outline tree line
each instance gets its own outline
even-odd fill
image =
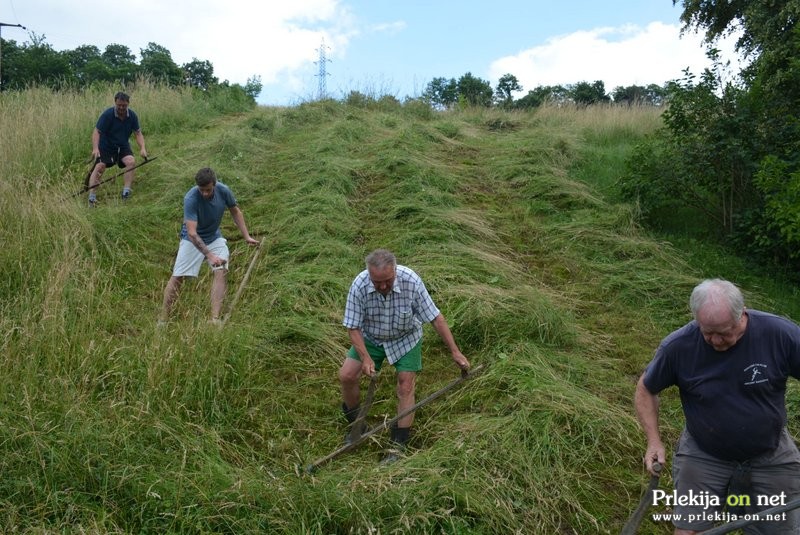
[[[96,83],[116,82],[123,85],[135,82],[138,77],[144,76],[174,86],[185,84],[205,91],[214,89],[231,87],[243,90],[253,101],[262,90],[261,78],[256,75],[248,79],[245,85],[231,84],[226,80],[221,83],[215,75],[211,61],[195,59],[180,66],[175,63],[169,50],[161,45],[151,42],[140,53],[139,61],[127,46],[119,44],[108,44],[103,51],[93,45],[83,45],[71,50],[57,51],[41,36],[31,33],[29,42],[19,44],[13,40],[0,40],[2,63],[0,67],[0,84],[3,90],[21,90],[33,86],[45,86],[56,90],[71,87],[86,87]]]
[[[667,98],[670,84],[666,83],[662,86],[655,84],[644,86],[631,85],[626,87],[618,86],[609,95],[606,91],[604,82],[600,80],[591,83],[584,81],[570,85],[538,86],[520,98],[515,99],[514,94],[524,90],[516,75],[508,73],[500,77],[494,90],[489,82],[468,72],[458,79],[452,78],[436,77],[428,83],[421,97],[437,109],[450,109],[458,104],[487,107],[495,106],[507,109],[524,109],[535,108],[546,103],[556,105],[573,104],[581,106],[614,102],[615,103],[633,105],[662,105]]]
[[[131,83],[142,75],[174,86],[185,84],[203,90],[230,85],[227,81],[220,83],[210,61],[194,58],[189,62],[177,66],[168,49],[152,41],[140,51],[140,61],[126,45],[109,44],[102,51],[95,45],[83,45],[71,50],[57,51],[41,36],[31,33],[28,41],[20,44],[13,40],[1,40],[0,87],[6,90],[21,90],[33,86],[44,86],[56,89],[67,87],[82,87],[101,82]],[[587,105],[610,102],[631,104],[662,105],[667,95],[668,87],[659,85],[617,87],[608,95],[603,81],[581,82],[571,85],[539,86],[520,98],[513,97],[524,89],[514,74],[504,74],[493,89],[489,82],[468,72],[459,78],[436,77],[427,84],[422,98],[437,109],[449,109],[460,103],[472,106],[496,106],[508,109],[534,108],[546,103]],[[254,74],[242,88],[255,100],[262,88],[260,77]]]

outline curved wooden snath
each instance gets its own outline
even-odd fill
[[[462,370],[462,375],[458,378],[415,404],[411,407],[401,412],[396,416],[377,425],[361,435],[358,439],[343,446],[328,455],[317,460],[307,466],[306,471],[312,473],[321,466],[340,455],[356,448],[367,439],[377,433],[389,427],[404,417],[441,396],[456,386],[473,377],[480,373],[483,369],[483,365],[479,365],[471,371]]]
[[[652,501],[653,493],[658,486],[660,473],[662,468],[660,464],[656,462],[652,466],[656,474],[651,476],[648,486],[641,498],[637,508],[626,523],[622,529],[621,535],[635,535],[637,532],[645,514]]]
[[[236,293],[233,298],[227,311],[222,320],[223,324],[227,322],[249,278],[250,274],[263,247],[266,238],[262,238],[243,278]]]
[[[80,191],[72,195],[73,198],[84,193],[92,189],[96,188],[105,183],[115,179],[123,175],[127,172],[136,169],[149,163],[157,158],[157,156],[152,156],[137,164],[130,168],[125,169],[115,175],[102,180],[93,186],[88,186],[88,180],[96,165],[96,162],[89,171],[85,180],[84,188]]]

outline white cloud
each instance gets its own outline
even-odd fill
[[[243,84],[250,76],[259,75],[265,85],[278,82],[292,84],[303,71],[312,71],[323,37],[333,53],[341,53],[346,49],[353,35],[349,8],[340,0],[264,1],[252,0],[201,0],[189,1],[138,0],[132,9],[109,10],[107,2],[99,0],[86,0],[68,5],[62,0],[33,0],[17,6],[16,17],[27,22],[28,29],[42,36],[58,50],[71,49],[84,44],[92,44],[103,50],[110,43],[125,44],[139,60],[141,49],[152,41],[168,49],[178,65],[197,59],[211,61],[218,79]],[[21,42],[26,40],[24,33],[13,37]]]
[[[699,73],[710,65],[701,36],[697,34],[680,35],[680,26],[654,22],[643,28],[631,25],[613,28],[609,27],[577,32],[552,38],[544,44],[495,60],[490,67],[490,76],[494,80],[507,73],[514,74],[524,89],[523,94],[538,86],[575,84],[583,81],[592,82],[602,79],[608,92],[619,86],[656,84],[661,85],[670,80],[681,78],[684,69],[688,68],[692,73]],[[728,39],[719,45],[729,59],[734,57],[732,39]]]

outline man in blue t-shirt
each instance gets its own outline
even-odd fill
[[[673,457],[674,496],[659,503],[665,507],[673,507],[675,535],[687,535],[712,528],[718,519],[750,514],[778,505],[783,505],[800,495],[800,452],[786,429],[787,419],[785,403],[786,382],[789,377],[800,378],[800,327],[787,319],[763,312],[745,309],[742,295],[737,287],[728,281],[714,279],[701,282],[692,292],[690,305],[694,320],[664,338],[637,385],[635,399],[637,415],[647,438],[647,449],[643,461],[652,474],[654,462],[665,464],[666,455],[658,427],[658,393],[673,385],[678,387],[686,424]],[[772,534],[800,532],[798,509],[776,520],[761,519],[744,529],[749,533]],[[727,505],[728,516],[720,516]]]
[[[129,141],[130,135],[134,134],[140,150],[141,157],[147,160],[147,154],[144,137],[140,128],[138,117],[134,111],[129,108],[130,96],[123,92],[117,92],[114,98],[115,105],[105,110],[99,117],[92,134],[92,154],[95,164],[88,180],[89,196],[89,207],[96,207],[96,190],[100,182],[100,178],[106,169],[115,165],[125,169],[123,180],[122,200],[126,200],[130,197],[134,174],[135,161]]]
[[[250,236],[242,213],[231,190],[216,179],[214,171],[208,167],[198,170],[195,179],[196,185],[185,194],[184,201],[184,221],[182,226],[180,243],[172,274],[164,291],[163,307],[159,322],[160,326],[165,324],[184,278],[198,276],[203,260],[207,261],[213,272],[213,278],[211,296],[211,324],[221,325],[220,314],[226,289],[226,277],[228,268],[229,250],[220,230],[221,221],[226,209],[230,211],[232,218],[247,243],[252,246],[256,246],[260,243]]]

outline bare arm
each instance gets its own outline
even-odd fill
[[[99,130],[96,128],[94,128],[91,139],[92,145],[92,158],[96,158],[100,156],[99,146],[100,134]]]
[[[362,332],[359,328],[349,328],[348,333],[353,347],[361,360],[362,366],[362,373],[371,377],[375,374],[375,367],[374,362],[367,351]]]
[[[140,154],[142,158],[147,159],[147,152],[145,146],[145,139],[140,129],[134,133],[135,138],[140,150]]]
[[[214,254],[210,251],[197,232],[197,221],[185,220],[187,235],[192,244],[199,250],[212,266],[222,266],[225,262],[222,258]]]
[[[251,245],[258,245],[259,241],[251,237],[248,231],[243,214],[240,208],[236,205],[230,208],[230,211],[235,224],[240,231],[246,242]]]
[[[663,466],[665,463],[665,449],[661,440],[658,424],[659,416],[659,399],[657,395],[651,393],[644,384],[644,373],[637,383],[634,399],[634,404],[638,419],[647,439],[647,448],[644,457],[644,462],[647,469],[651,474],[656,475],[652,468],[654,461],[658,462]]]
[[[431,323],[443,341],[450,351],[453,359],[458,366],[463,370],[467,370],[470,368],[470,364],[466,357],[461,352],[454,339],[447,323],[443,315],[440,313]]]

